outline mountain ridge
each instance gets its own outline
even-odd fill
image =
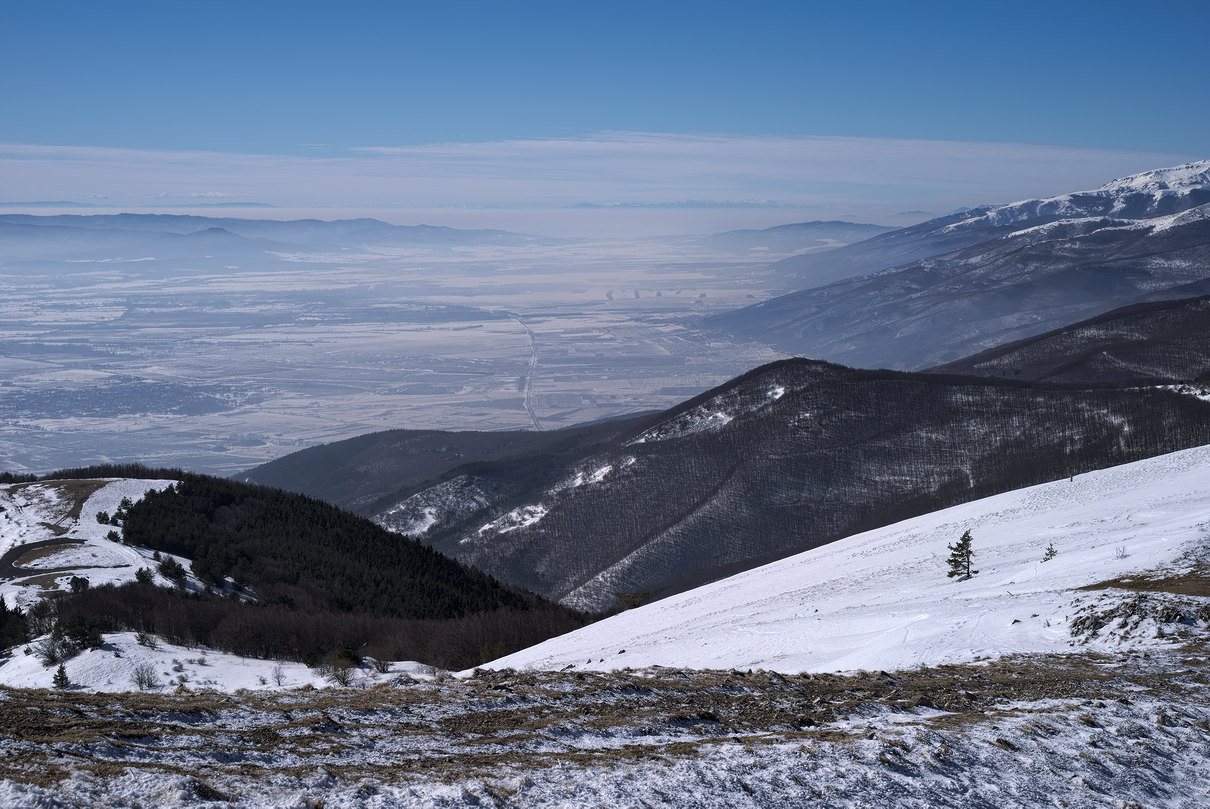
[[[1210,440],[1210,403],[1168,392],[1065,388],[1012,380],[853,369],[813,360],[787,359],[758,368],[657,415],[612,425],[618,431],[605,441],[573,447],[562,457],[536,452],[446,467],[439,477],[412,483],[397,502],[378,499],[373,519],[500,578],[583,609],[609,609],[618,593],[665,595],[779,555],[951,503],[1078,472]]]
[[[1072,194],[961,213],[883,235],[821,255],[868,259],[884,245],[900,245],[892,252],[896,258],[925,250],[929,255],[822,286],[816,286],[706,319],[707,325],[734,336],[771,345],[789,353],[804,354],[856,366],[914,369],[936,365],[1092,316],[1112,308],[1148,300],[1193,296],[1210,291],[1210,189],[1203,185],[1210,163],[1198,163],[1161,171],[1157,176],[1181,176],[1188,182],[1178,188],[1160,188],[1149,172],[1109,183],[1105,191]]]

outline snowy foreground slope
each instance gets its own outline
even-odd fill
[[[1063,652],[1072,647],[1071,623],[1096,601],[1120,597],[1076,589],[1142,571],[1187,569],[1200,551],[1210,553],[1210,447],[1200,447],[968,503],[854,536],[631,611],[492,662],[493,668],[607,670],[625,667],[762,668],[783,672],[893,669],[967,661],[1016,653]],[[965,582],[947,577],[947,548],[967,529],[973,534],[976,576]],[[1090,643],[1095,649],[1114,649],[1122,638],[1110,632]],[[1058,552],[1051,561],[1041,561],[1049,544]]]
[[[389,673],[348,688],[316,688],[294,667],[281,687],[254,687],[265,669],[217,655],[184,661],[189,680],[180,687],[129,693],[0,687],[0,806],[499,807],[912,807],[1201,807],[1210,805],[1210,531],[1210,448],[1199,448],[981,501],[868,533],[627,613],[458,678]],[[945,547],[967,529],[974,534],[978,575],[963,583],[945,577]],[[224,685],[253,684],[251,691],[224,692],[204,681],[218,667],[233,669]],[[1115,578],[1115,587],[1076,591]],[[131,655],[128,637],[112,639]],[[1058,555],[1041,562],[1048,544]]]

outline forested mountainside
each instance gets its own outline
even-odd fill
[[[552,465],[565,456],[575,457],[630,431],[650,416],[636,416],[551,431],[503,431],[497,432],[418,430],[394,430],[367,434],[302,450],[241,473],[237,479],[310,495],[360,514],[371,515],[414,493],[417,487],[468,463],[486,463],[533,454],[550,458]]]
[[[887,234],[821,255],[869,253],[884,257],[862,267],[860,276],[809,288],[708,319],[707,324],[736,336],[776,346],[784,351],[863,367],[924,368],[1059,327],[1125,305],[1162,298],[1182,298],[1210,292],[1210,161],[1123,178],[1094,191],[971,211]],[[881,246],[903,242],[903,251],[886,253]]]
[[[1106,384],[1123,385],[1198,382],[1210,382],[1210,295],[1176,300],[1152,302],[1123,307],[1076,324],[985,351],[971,357],[931,369],[938,373],[950,373],[1076,384]]]
[[[107,575],[101,586],[74,586],[38,608],[41,632],[54,623],[100,633],[127,630],[154,633],[174,643],[204,645],[247,656],[316,661],[335,654],[418,660],[441,665],[473,665],[508,648],[517,649],[584,624],[585,617],[446,557],[416,541],[389,532],[370,521],[309,497],[276,489],[171,470],[144,471],[144,477],[167,478],[111,513],[83,514],[82,501],[50,535],[69,538],[41,544],[81,545],[70,537],[85,536],[71,520],[117,526],[91,553],[104,556],[112,546],[139,549],[158,560],[141,573],[127,563],[127,576]],[[77,479],[47,481],[50,490],[91,492],[112,482],[114,467],[72,470]],[[3,575],[23,579],[41,572],[34,560]],[[20,514],[5,523],[28,540]],[[83,577],[96,576],[87,559],[77,562]],[[66,578],[68,568],[53,567],[43,572]],[[90,477],[106,478],[88,487]]]
[[[1168,391],[1072,390],[1037,384],[941,375],[857,370],[816,361],[787,360],[759,368],[577,454],[559,458],[533,453],[455,467],[375,515],[373,519],[505,580],[581,608],[598,610],[679,590],[779,555],[823,544],[852,532],[966,500],[1210,441],[1210,404]]]

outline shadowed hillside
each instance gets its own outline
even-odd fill
[[[1108,384],[1123,385],[1173,382],[1210,381],[1210,295],[1195,298],[1139,304],[1121,308],[1069,326],[989,350],[930,370],[937,372],[1078,384]]]

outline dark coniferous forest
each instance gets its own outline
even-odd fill
[[[121,514],[123,542],[193,559],[192,571],[211,592],[193,593],[143,582],[91,588],[62,597],[54,604],[60,623],[85,621],[103,632],[125,629],[157,634],[172,642],[207,646],[249,656],[317,661],[342,650],[383,659],[413,659],[448,667],[466,667],[584,625],[587,617],[496,580],[424,546],[318,500],[269,488],[169,470],[121,469],[123,477],[167,477],[179,480],[171,489],[151,493]],[[120,469],[110,466],[64,471],[74,477],[113,477]]]

